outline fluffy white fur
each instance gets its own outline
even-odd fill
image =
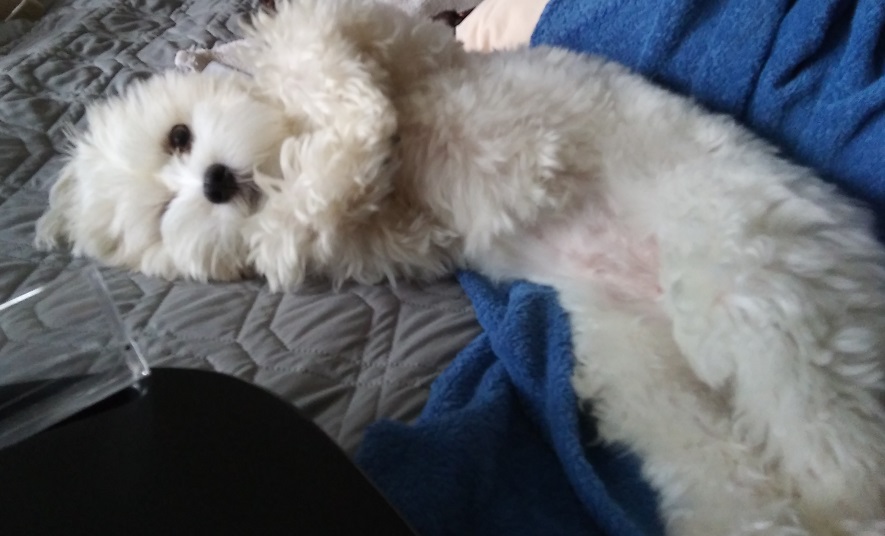
[[[806,170],[780,159],[774,150],[726,117],[713,115],[603,60],[548,48],[482,55],[464,53],[447,28],[416,19],[392,8],[356,0],[298,0],[280,5],[278,15],[258,14],[248,35],[255,78],[168,74],[132,86],[126,94],[89,109],[89,130],[75,137],[70,159],[51,195],[51,207],[38,225],[38,240],[47,246],[66,238],[77,253],[166,278],[233,279],[257,271],[275,289],[288,289],[312,274],[371,283],[398,277],[432,278],[464,265],[499,279],[522,278],[555,286],[572,319],[576,362],[574,388],[589,402],[605,440],[625,444],[643,457],[645,474],[659,491],[670,534],[703,536],[741,534],[885,534],[885,361],[885,252],[871,234],[871,216]],[[242,188],[230,202],[212,204],[202,194],[204,172],[213,162],[230,166]],[[189,124],[194,137],[189,151],[169,151],[167,134],[175,124]]]

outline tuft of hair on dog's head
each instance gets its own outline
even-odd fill
[[[70,144],[63,167],[50,193],[49,208],[37,224],[36,244],[45,249],[68,243],[75,254],[92,257],[103,263],[170,279],[182,277],[203,281],[239,279],[250,272],[246,240],[241,233],[246,220],[262,207],[263,194],[253,179],[256,173],[279,175],[279,147],[292,128],[273,106],[261,100],[252,90],[251,81],[245,76],[168,72],[132,84],[121,94],[89,107],[86,114],[87,130],[69,134]]]

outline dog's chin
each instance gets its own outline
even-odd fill
[[[161,274],[170,279],[183,278],[200,281],[231,281],[250,276],[254,271],[248,262],[248,245],[243,232],[246,220],[259,210],[262,196],[258,188],[251,188],[241,190],[225,204],[214,204],[197,195],[181,196],[170,202],[159,223],[162,250],[173,273]]]

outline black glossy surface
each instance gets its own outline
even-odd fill
[[[254,385],[220,374],[193,370],[155,369],[142,396],[130,389],[100,407],[0,452],[0,532],[3,536],[52,534],[127,535],[239,535],[412,534],[406,525],[337,446],[310,421],[301,417],[291,405]]]

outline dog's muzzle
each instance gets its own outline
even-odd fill
[[[227,203],[238,193],[239,187],[236,175],[231,169],[222,164],[213,164],[206,169],[204,176],[203,190],[205,198],[212,203],[217,204]]]

